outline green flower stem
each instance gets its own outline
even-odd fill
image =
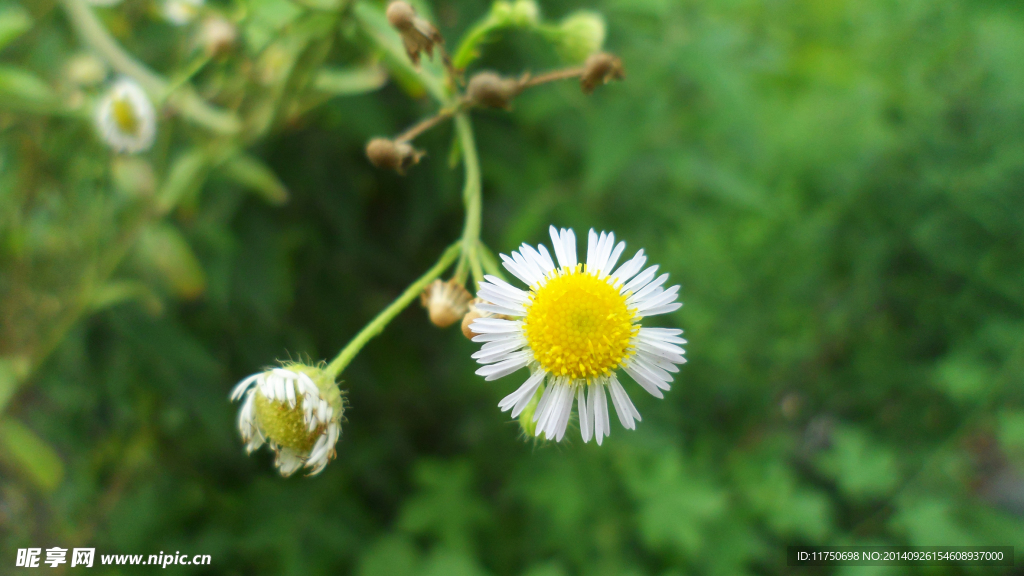
[[[216,108],[206,103],[188,84],[175,89],[164,79],[136,60],[119,45],[85,3],[81,0],[61,0],[70,21],[85,43],[97,51],[115,70],[136,80],[150,95],[159,100],[166,99],[181,115],[198,124],[222,134],[234,134],[240,130],[241,124],[233,114]]]
[[[421,294],[426,287],[449,267],[461,253],[462,245],[461,241],[450,246],[442,255],[435,265],[406,289],[395,301],[382,311],[368,324],[342,349],[338,355],[325,369],[325,373],[332,379],[337,379],[338,375],[343,371],[359,352],[371,339],[381,333],[391,320]]]
[[[463,257],[470,267],[475,281],[479,284],[483,279],[483,272],[477,249],[480,237],[482,204],[481,195],[481,172],[471,123],[468,114],[460,111],[455,117],[456,132],[461,146],[463,162],[465,169],[465,179],[463,197],[466,213],[464,230],[462,236],[462,251]]]

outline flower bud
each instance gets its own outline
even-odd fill
[[[467,96],[471,104],[493,108],[509,109],[511,102],[522,90],[521,84],[519,80],[503,77],[493,72],[485,71],[476,74],[470,79],[466,91]]]
[[[384,138],[374,138],[367,144],[366,153],[368,158],[374,166],[378,168],[395,170],[399,174],[404,175],[406,169],[418,163],[425,153],[414,148],[406,142],[398,142]]]
[[[92,54],[88,53],[80,53],[71,57],[68,61],[65,68],[67,80],[79,86],[87,87],[96,85],[103,81],[106,77],[107,73],[107,68],[104,62]]]
[[[559,44],[560,52],[565,59],[571,62],[581,62],[590,55],[600,50],[604,42],[606,31],[604,19],[600,14],[590,11],[578,11],[568,16],[560,23],[559,28],[562,35]]]
[[[215,57],[223,54],[232,49],[237,39],[237,30],[234,24],[222,17],[218,16],[212,16],[203,20],[199,35],[199,41],[208,56]]]
[[[421,52],[426,52],[432,59],[434,44],[444,44],[444,39],[435,27],[428,21],[418,16],[414,8],[404,0],[395,0],[389,4],[386,13],[387,21],[400,33],[403,43],[410,60],[418,66]]]
[[[421,304],[427,309],[430,320],[433,324],[441,328],[445,328],[453,324],[466,314],[471,296],[460,283],[453,278],[447,282],[437,279],[427,287],[421,295]]]
[[[488,318],[493,317],[503,319],[510,319],[507,316],[495,314],[478,309],[476,305],[487,302],[480,298],[474,298],[469,302],[467,310],[463,318],[461,327],[465,337],[470,340],[478,334],[471,329],[471,324],[478,318]]]
[[[581,77],[581,88],[585,94],[591,94],[598,85],[605,84],[612,80],[622,80],[625,75],[621,60],[616,56],[602,52],[589,56],[584,65],[584,71]]]
[[[311,469],[309,475],[318,474],[335,455],[335,446],[340,435],[340,424],[344,410],[344,399],[336,383],[321,368],[297,363],[288,363],[279,368],[274,368],[249,376],[232,390],[231,401],[243,400],[238,419],[239,430],[249,454],[265,443],[276,453],[275,465],[283,476],[287,477],[303,466]]]

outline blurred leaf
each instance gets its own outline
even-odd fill
[[[772,530],[784,537],[797,537],[804,541],[823,544],[831,528],[831,513],[828,498],[823,494],[798,484],[793,472],[780,458],[765,462],[759,462],[751,458],[741,464],[739,472],[743,489],[753,511],[763,516]]]
[[[47,493],[57,488],[64,476],[64,466],[59,456],[51,446],[29,429],[13,419],[5,418],[0,421],[0,459],[9,466],[22,473],[32,481],[35,486]]]
[[[288,200],[288,191],[271,169],[260,160],[250,155],[240,154],[233,157],[220,166],[221,172],[231,180],[257,193],[271,204],[282,204]]]
[[[648,458],[625,464],[624,476],[630,492],[638,504],[637,519],[641,536],[648,545],[655,548],[674,548],[687,555],[699,554],[707,544],[708,524],[726,513],[726,494],[707,478],[686,467],[683,458],[678,452],[668,451]]]
[[[177,206],[185,199],[194,195],[204,183],[211,165],[211,161],[203,151],[197,148],[191,148],[180,154],[175,158],[158,192],[158,205],[161,211],[168,212]]]
[[[479,564],[473,556],[461,551],[442,549],[434,550],[427,559],[421,572],[420,576],[484,576],[488,574]]]
[[[385,85],[388,79],[387,73],[382,67],[375,65],[355,67],[341,69],[331,68],[321,68],[317,74],[314,86],[319,90],[339,96],[356,95],[374,91],[379,89]]]
[[[539,7],[534,0],[516,0],[512,2],[497,0],[492,5],[487,15],[471,27],[464,35],[452,58],[452,65],[457,70],[464,70],[476,59],[480,56],[481,47],[488,42],[493,41],[496,33],[502,29],[516,27],[529,28],[537,26],[539,22]]]
[[[125,302],[134,301],[142,305],[149,314],[157,315],[163,312],[163,301],[146,285],[138,281],[122,280],[109,282],[96,290],[92,297],[91,307],[93,311],[99,311]]]
[[[32,27],[32,20],[28,12],[18,5],[13,5],[7,4],[0,7],[0,51]]]
[[[403,535],[390,535],[378,541],[362,555],[357,572],[357,576],[416,576],[420,574],[420,555],[413,542]]]
[[[29,366],[29,361],[25,358],[19,358],[5,357],[0,359],[0,417],[2,417],[3,412],[11,398],[17,390],[19,385],[28,374]]]
[[[0,65],[0,107],[12,110],[39,113],[47,113],[60,111],[61,107],[56,97],[48,85],[34,75],[24,70],[12,66]]]
[[[473,486],[473,470],[466,461],[444,462],[429,460],[420,460],[414,471],[414,477],[418,490],[417,494],[408,500],[403,507],[398,522],[399,527],[414,533],[434,535],[450,549],[466,549],[476,526],[486,519],[486,508],[477,495]]]
[[[186,240],[174,225],[163,223],[156,223],[145,228],[139,239],[135,249],[136,259],[147,272],[156,276],[178,297],[187,300],[197,298],[205,291],[206,277],[202,266]]]
[[[885,496],[895,487],[899,479],[896,457],[889,447],[873,441],[865,432],[850,426],[837,426],[831,437],[832,447],[818,458],[818,468],[834,479],[845,494],[855,498],[873,498]]]

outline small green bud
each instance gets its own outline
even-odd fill
[[[592,11],[578,11],[569,15],[560,23],[559,28],[561,35],[558,42],[558,48],[563,58],[570,62],[582,62],[590,55],[601,50],[606,36],[606,27],[604,19],[600,14]]]

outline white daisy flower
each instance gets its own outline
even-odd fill
[[[154,107],[139,84],[128,78],[122,78],[115,83],[99,103],[96,114],[96,123],[101,136],[115,151],[133,153],[144,151],[151,147],[154,141],[156,132],[156,117]]]
[[[607,391],[623,428],[632,429],[641,418],[615,373],[620,368],[657,399],[668,389],[679,364],[685,363],[681,330],[641,327],[642,318],[675,311],[683,304],[676,302],[679,286],[663,288],[669,274],[656,277],[657,265],[642,269],[647,259],[642,250],[616,269],[615,265],[626,247],[624,242],[615,243],[614,234],[589,232],[586,265],[577,262],[574,231],[549,228],[558,264],[557,268],[544,244],[535,248],[525,244],[510,257],[501,254],[506,269],[530,287],[528,291],[513,286],[493,276],[486,276],[478,295],[487,302],[476,307],[508,318],[477,318],[471,326],[475,342],[486,342],[473,357],[484,366],[475,372],[491,381],[528,367],[530,375],[518,389],[498,403],[503,412],[511,409],[513,418],[519,416],[539,390],[543,391],[532,417],[536,435],[559,441],[564,437],[574,401],[577,405],[582,438],[586,443],[595,435],[599,446],[610,431]]]
[[[204,3],[204,0],[165,0],[163,4],[163,14],[166,20],[175,25],[181,26],[191,23],[200,14],[200,9]]]
[[[236,385],[230,396],[232,401],[243,400],[238,417],[238,426],[248,454],[267,443],[276,455],[275,465],[286,478],[303,466],[311,469],[310,475],[318,474],[335,455],[335,447],[340,435],[340,424],[345,404],[338,386],[318,368],[299,364],[288,364],[281,368],[274,368],[249,376]]]

